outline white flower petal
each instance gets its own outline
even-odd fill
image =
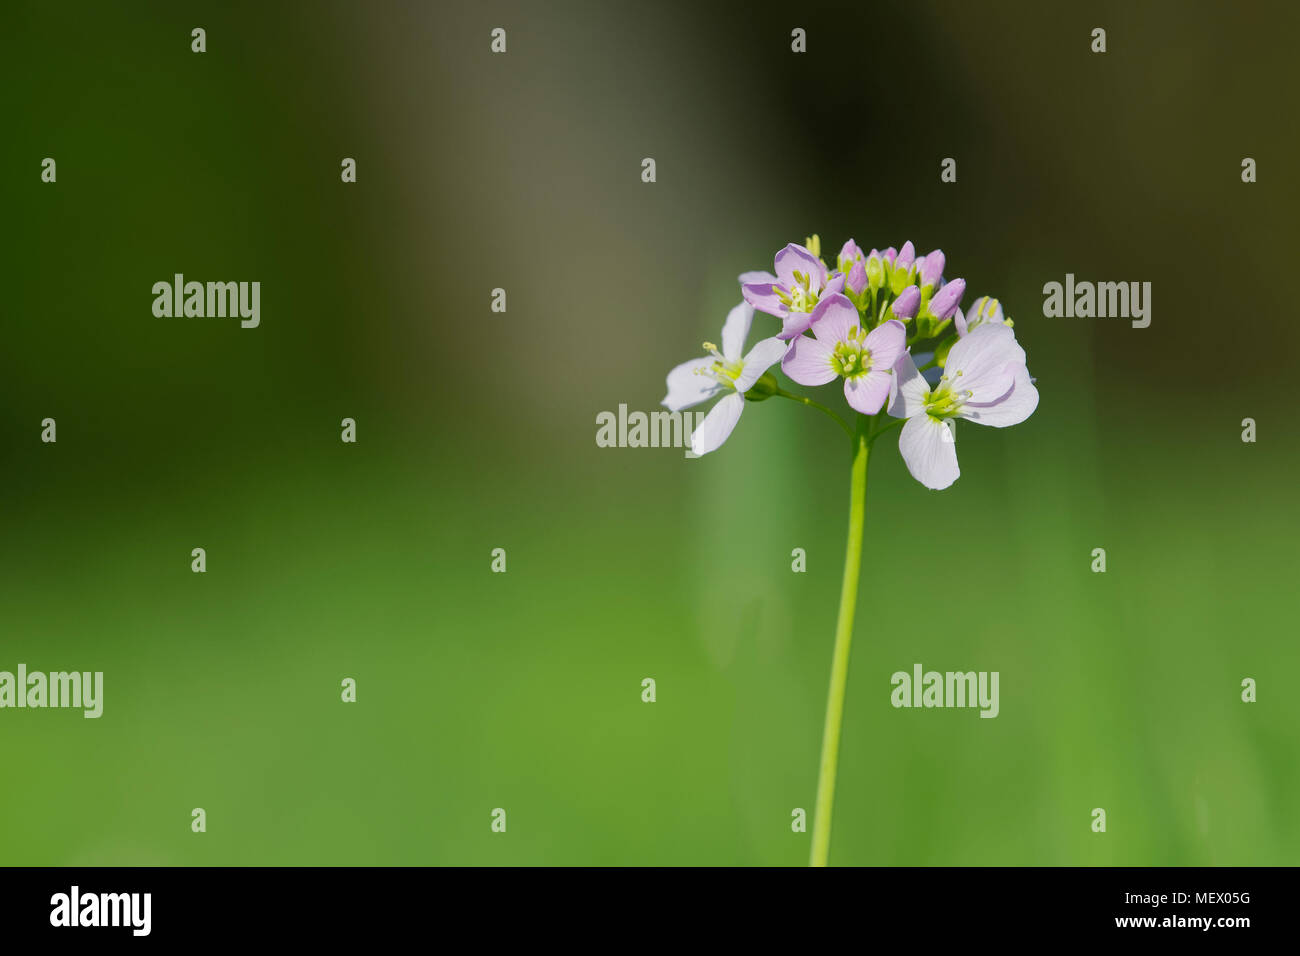
[[[884,323],[867,334],[863,343],[864,347],[870,351],[873,367],[884,372],[894,365],[906,350],[906,329],[902,322],[895,319]]]
[[[924,397],[929,390],[929,386],[918,371],[910,353],[904,352],[899,358],[894,368],[895,373],[891,384],[890,401],[888,412],[891,416],[899,418],[909,418],[924,413]]]
[[[899,440],[900,452],[912,476],[926,487],[936,490],[942,490],[953,484],[960,474],[955,447],[955,439],[950,423],[936,421],[928,415],[922,414],[909,419],[902,429]]]
[[[818,341],[833,348],[836,343],[847,341],[850,329],[857,327],[859,323],[858,311],[847,297],[839,292],[822,299],[814,309],[810,316],[811,329]]]
[[[946,361],[944,371],[950,386],[955,392],[971,392],[965,400],[977,403],[993,403],[1003,398],[1012,389],[1017,368],[1025,364],[1025,352],[1017,342],[1011,329],[1003,324],[981,324],[953,345]]]
[[[806,275],[812,288],[820,289],[825,279],[825,268],[818,257],[813,255],[806,247],[791,243],[776,254],[774,266],[780,283],[787,288],[792,288],[796,283],[794,272],[799,271]]]
[[[873,368],[865,377],[844,380],[844,392],[847,403],[856,411],[865,415],[876,415],[888,399],[891,391],[893,376],[886,371]]]
[[[736,390],[742,394],[754,385],[765,372],[785,355],[788,347],[787,343],[775,336],[758,342],[744,358],[742,371],[735,384]]]
[[[801,335],[794,338],[789,344],[789,349],[782,362],[782,371],[795,382],[807,386],[818,386],[827,384],[838,376],[831,363],[833,355],[831,347],[812,337]]]
[[[695,455],[700,456],[717,449],[726,441],[738,421],[744,406],[744,399],[738,392],[731,392],[719,401],[708,414],[700,425],[692,434],[692,450]]]
[[[672,411],[679,411],[705,401],[724,387],[712,376],[704,374],[697,374],[697,370],[705,369],[711,366],[715,360],[711,357],[702,357],[685,362],[672,369],[667,377],[668,393],[660,404]]]
[[[962,417],[981,424],[996,427],[1006,427],[1020,423],[1027,419],[1037,407],[1039,400],[1039,394],[1028,374],[1027,368],[1021,365],[1015,375],[1013,390],[994,404],[981,406],[967,403],[959,413]]]
[[[748,335],[754,316],[754,309],[748,302],[742,302],[730,310],[722,330],[722,353],[727,362],[738,362],[743,355],[744,343]]]

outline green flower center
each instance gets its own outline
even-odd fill
[[[728,362],[714,343],[706,342],[702,344],[705,351],[715,356],[715,360],[709,367],[696,369],[696,374],[708,375],[724,385],[734,389],[736,381],[743,371],[744,361]]]
[[[774,286],[774,291],[779,300],[792,312],[799,313],[811,312],[818,301],[818,295],[810,289],[810,277],[803,272],[795,271],[794,275],[795,283],[789,290]]]
[[[865,374],[871,369],[872,359],[870,351],[847,343],[838,343],[831,357],[831,365],[838,375],[850,379],[858,378]]]
[[[940,380],[937,386],[924,395],[923,404],[926,414],[936,421],[943,421],[957,415],[971,395],[971,392],[953,388],[946,374]],[[956,374],[958,377],[963,373],[959,370]]]
[[[873,367],[873,358],[870,350],[864,348],[865,334],[859,327],[849,329],[848,340],[837,343],[831,357],[831,366],[837,374],[847,379],[855,379],[865,375]]]

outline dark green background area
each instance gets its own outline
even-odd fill
[[[106,712],[0,710],[0,864],[804,864],[810,837],[790,832],[791,809],[812,807],[844,538],[849,463],[843,437],[826,418],[787,402],[751,405],[727,445],[698,462],[673,449],[600,449],[593,442],[600,410],[656,408],[667,370],[716,337],[743,270],[769,268],[776,249],[818,231],[827,245],[943,247],[953,276],[1005,302],[1043,397],[1034,417],[1012,430],[962,428],[960,481],[943,494],[920,487],[885,440],[871,466],[864,579],[852,662],[831,861],[842,864],[1295,864],[1300,858],[1296,608],[1295,243],[1295,6],[1281,3],[1003,4],[286,3],[7,4],[0,33],[5,289],[0,385],[0,669],[103,670]],[[1001,672],[1001,716],[890,707],[890,673],[924,667]],[[260,280],[262,324],[152,316],[151,285],[178,272],[197,280]],[[1077,278],[1153,282],[1153,323],[1042,318],[1042,284]],[[508,53],[489,53],[490,29],[508,30]],[[1089,52],[1092,27],[1108,29],[1108,53]],[[341,418],[357,419],[358,444],[339,442]],[[58,419],[58,444],[40,443],[42,418]],[[1240,182],[1242,157],[1259,161],[1259,183]],[[357,158],[357,184],[339,182],[342,157]],[[508,289],[508,313],[489,312],[492,288]],[[207,809],[208,833],[190,833],[191,808]],[[342,678],[358,680],[358,703],[339,702]],[[794,26],[808,30],[808,53],[789,52]],[[508,573],[489,573],[494,547],[508,550]],[[1240,702],[1242,678],[1259,681],[1259,702]],[[492,808],[508,810],[507,834],[490,833]],[[1092,807],[1107,809],[1108,833],[1090,832]],[[792,548],[807,549],[808,573],[790,573]],[[190,573],[193,547],[207,549],[208,573]],[[39,182],[45,156],[58,160],[57,184]],[[656,158],[658,182],[640,182],[641,158]],[[207,29],[207,53],[189,52],[194,26]],[[1089,572],[1095,547],[1108,550],[1107,574]],[[640,702],[642,678],[657,679],[658,702]],[[939,182],[947,156],[958,159],[958,183]],[[1258,421],[1258,443],[1239,440],[1246,416]]]

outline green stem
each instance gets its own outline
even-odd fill
[[[828,860],[833,804],[851,644],[860,572],[870,440],[870,432],[874,419],[859,414],[853,443],[854,453],[851,474],[848,532],[844,572],[833,653],[816,800],[810,866],[826,866]]]
[[[837,422],[852,439],[855,435],[843,418],[831,409],[807,397],[788,392],[780,388],[776,388],[775,395],[821,410]]]

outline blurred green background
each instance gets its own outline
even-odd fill
[[[9,4],[3,15],[5,341],[0,353],[0,670],[103,670],[106,712],[0,710],[0,864],[805,864],[810,835],[790,832],[792,808],[812,809],[844,538],[849,462],[843,435],[819,414],[779,400],[751,406],[721,452],[693,462],[674,449],[600,449],[593,443],[600,410],[657,408],[666,371],[716,336],[744,270],[769,268],[776,249],[818,231],[832,256],[842,241],[945,249],[951,276],[1006,303],[1043,397],[1034,417],[1012,430],[963,429],[957,485],[931,493],[909,478],[891,440],[876,447],[868,497],[867,562],[853,654],[831,857],[833,864],[1294,864],[1300,861],[1296,600],[1296,418],[1284,401],[1300,336],[1295,319],[1293,4],[1001,4],[269,3]],[[1001,714],[891,708],[889,675],[919,662],[928,669],[1000,671]],[[234,319],[155,319],[150,286],[178,271],[195,280],[261,280],[261,328],[243,331]],[[1077,278],[1153,282],[1153,323],[1041,317],[1042,284]],[[958,183],[940,183],[940,159],[958,159]],[[357,419],[358,443],[339,442],[341,418]],[[1108,53],[1089,52],[1093,27],[1108,29]],[[491,28],[507,29],[507,54],[489,52]],[[340,183],[341,158],[357,159],[358,183]],[[1259,161],[1259,183],[1240,182],[1244,156]],[[358,680],[358,703],[339,702],[342,678]],[[58,444],[39,441],[44,417],[58,419]],[[1243,677],[1259,681],[1257,704],[1239,701]],[[790,53],[792,28],[808,30],[808,53]],[[1107,809],[1108,833],[1091,833],[1091,808]],[[508,313],[489,311],[492,288],[507,289]],[[193,547],[207,549],[208,573],[190,573]],[[1094,547],[1108,550],[1107,574],[1089,572]],[[807,549],[808,573],[791,573],[792,548]],[[191,28],[207,30],[207,53],[190,52]],[[656,158],[657,183],[641,183],[641,158]],[[57,184],[39,181],[45,156],[57,159]],[[657,679],[658,702],[641,703],[642,678]],[[190,832],[192,807],[208,812],[207,833]],[[507,549],[508,573],[489,572],[495,547]],[[1258,421],[1258,443],[1239,440],[1246,416]],[[490,832],[495,807],[508,812],[505,835]]]

